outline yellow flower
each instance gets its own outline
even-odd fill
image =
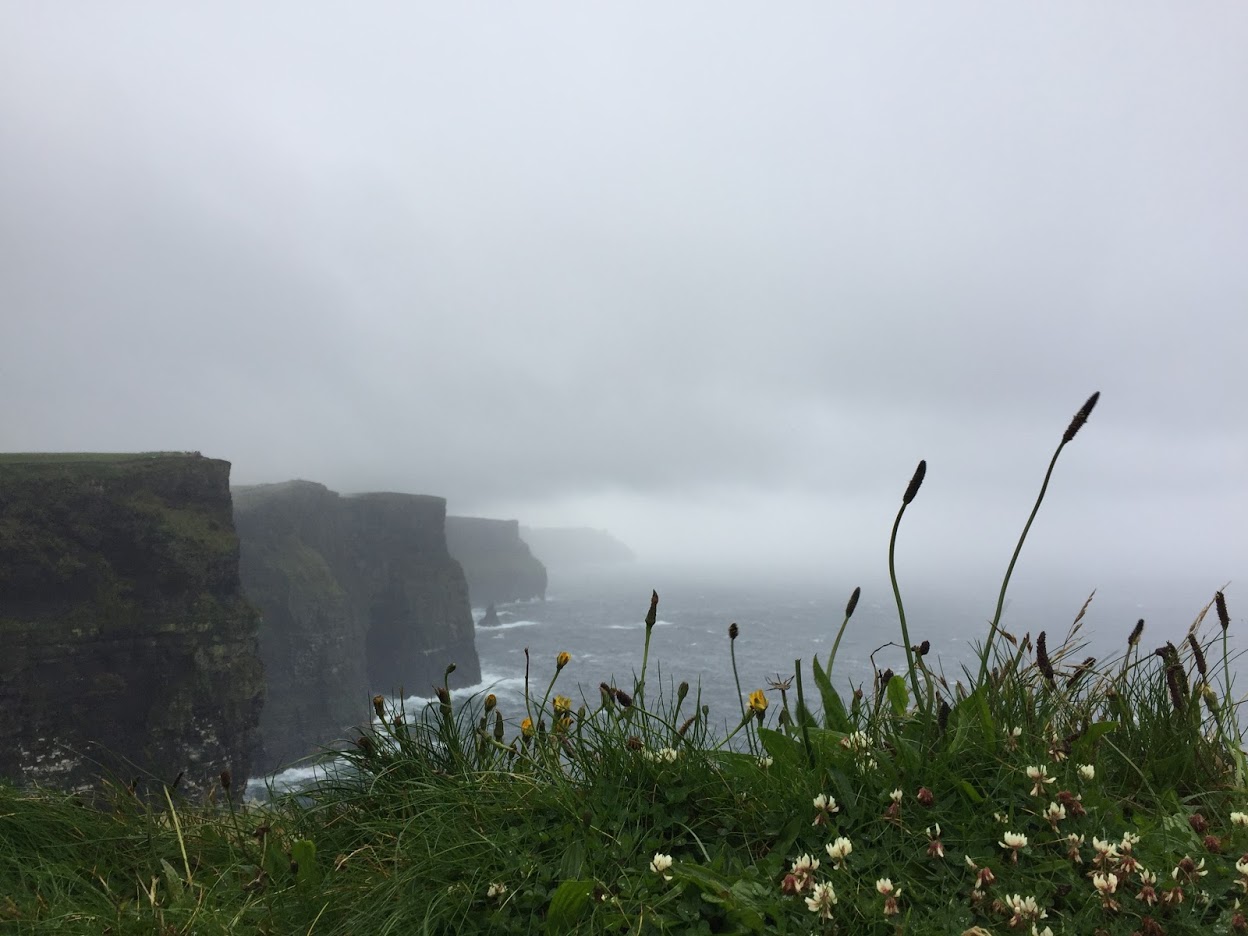
[[[571,728],[572,722],[572,718],[570,714],[557,719],[555,723],[554,729],[556,733],[565,733]]]
[[[751,710],[756,713],[761,714],[765,712],[768,706],[768,701],[765,696],[764,692],[760,689],[751,693],[749,697],[749,706]]]
[[[557,671],[561,670],[570,662],[571,658],[570,654],[565,651],[558,653],[556,662],[557,666]]]
[[[553,701],[553,707],[555,712],[562,715],[567,714],[571,711],[571,701],[569,697],[560,695],[556,695]]]
[[[486,696],[484,703],[484,710],[487,714],[497,706],[497,698],[492,692]]]
[[[521,728],[522,734],[526,737],[531,737],[534,732],[532,719],[527,717],[521,722]]]

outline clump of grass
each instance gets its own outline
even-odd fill
[[[1142,620],[1115,658],[1088,657],[1081,638],[1086,602],[1063,637],[1012,635],[999,626],[1005,590],[1058,455],[1087,420],[1095,394],[1067,428],[1006,574],[976,673],[952,685],[928,663],[926,646],[911,646],[892,553],[901,519],[926,474],[920,462],[893,526],[888,562],[908,669],[842,695],[835,682],[836,653],[862,592],[853,590],[825,668],[812,657],[808,693],[799,656],[792,674],[743,691],[734,653],[741,629],[727,628],[741,718],[723,733],[690,685],[648,677],[659,595],[650,595],[639,675],[625,688],[585,673],[569,654],[527,661],[524,704],[507,712],[493,694],[456,699],[445,680],[429,703],[415,713],[376,697],[376,720],[312,787],[261,806],[236,804],[223,776],[220,802],[195,804],[167,795],[146,803],[117,788],[103,809],[63,796],[0,789],[0,907],[0,919],[26,932],[509,933],[545,932],[1102,933],[1191,934],[1248,930],[1237,898],[1248,892],[1248,812],[1242,735],[1232,690],[1226,599],[1220,590],[1183,639],[1142,655]],[[1201,624],[1214,607],[1221,632],[1206,636]]]

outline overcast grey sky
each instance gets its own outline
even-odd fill
[[[237,483],[308,477],[340,490],[391,489],[447,495],[451,511],[610,527],[646,558],[883,567],[889,524],[917,459],[929,460],[928,479],[903,528],[903,558],[913,567],[1001,570],[1067,421],[1093,389],[1104,394],[1089,426],[1065,452],[1026,558],[1085,576],[1193,574],[1217,586],[1248,574],[1248,8],[1242,4],[756,3],[605,4],[57,3],[0,2],[0,450],[193,449],[232,461]]]

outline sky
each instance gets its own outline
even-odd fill
[[[0,450],[195,450],[231,461],[236,484],[308,478],[345,492],[382,489],[444,495],[451,512],[610,529],[649,562],[841,575],[886,568],[889,529],[919,458],[929,473],[899,532],[898,561],[912,576],[985,578],[1001,574],[1065,426],[1093,390],[1103,395],[1087,427],[1063,450],[1019,573],[1071,583],[1196,581],[1206,590],[1248,580],[1248,11],[1243,4],[415,3],[0,3]]]

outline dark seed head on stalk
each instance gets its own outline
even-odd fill
[[[1190,633],[1187,636],[1188,644],[1192,651],[1196,668],[1202,679],[1207,678],[1207,665],[1205,656],[1201,647],[1194,634]]]
[[[852,616],[860,599],[861,591],[860,586],[855,588],[846,606],[845,615],[846,620]]]
[[[678,685],[677,693],[678,701],[683,701],[683,699],[687,697],[690,687],[687,681],[683,681]]]
[[[1051,685],[1055,685],[1055,674],[1049,657],[1047,651],[1047,637],[1045,631],[1041,631],[1036,640],[1036,660],[1037,666],[1044,677]]]
[[[926,461],[921,459],[903,496],[903,505],[907,505],[912,502],[918,491],[924,479],[926,471]]]
[[[1141,617],[1130,633],[1128,641],[1128,646],[1133,646],[1137,645],[1142,635],[1145,622]]]
[[[887,668],[879,673],[879,690],[882,691],[886,689],[894,674],[891,668]]]
[[[678,735],[683,737],[687,734],[688,730],[696,721],[696,716],[691,716],[682,723],[678,730]]]
[[[930,650],[930,640],[924,640],[919,644],[912,647],[912,650],[918,657],[925,657]]]
[[[1166,679],[1173,706],[1178,712],[1184,710],[1187,693],[1187,687],[1185,675],[1182,666],[1178,664],[1172,664],[1166,668]]]
[[[1084,661],[1079,664],[1068,678],[1066,685],[1068,689],[1073,687],[1086,673],[1096,662],[1096,657],[1088,656]]]
[[[728,634],[730,641],[735,641],[739,634],[739,626],[734,622],[729,625]]]
[[[938,708],[938,724],[942,733],[946,730],[951,711],[950,707],[947,701],[942,698]]]
[[[504,724],[501,712],[495,711],[495,720],[493,730],[493,736],[495,740],[501,743],[504,735]]]
[[[1074,417],[1065,432],[1062,439],[1063,444],[1070,442],[1087,421],[1099,398],[1099,390],[1091,395]]]
[[[648,630],[655,625],[657,618],[657,608],[659,599],[656,591],[652,591],[649,609],[645,619],[645,624]]]
[[[632,705],[632,697],[627,693],[622,690],[616,689],[614,693],[616,700],[622,707],[627,708]]]
[[[1215,602],[1216,610],[1219,622],[1224,633],[1228,630],[1230,621],[1225,599],[1223,592],[1219,590],[1215,595]]]

